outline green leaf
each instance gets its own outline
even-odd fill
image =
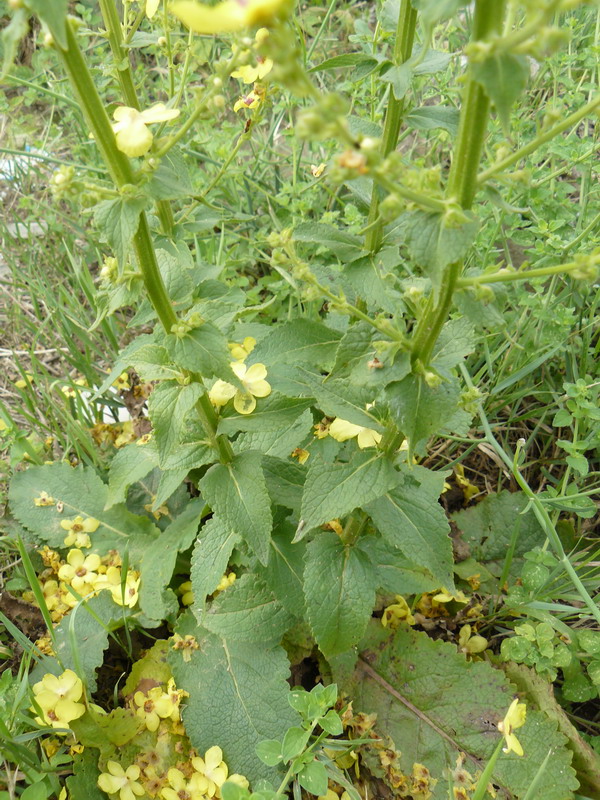
[[[363,243],[360,237],[351,234],[324,223],[309,222],[300,224],[294,229],[293,236],[294,240],[298,242],[313,243],[330,250],[342,260],[350,260],[359,256],[363,251]]]
[[[163,346],[155,344],[146,344],[134,350],[134,354],[128,359],[129,363],[126,365],[133,367],[143,382],[163,380],[171,380],[180,377],[181,373],[172,363],[170,358],[166,350]],[[119,357],[119,362],[122,363],[123,353]]]
[[[452,644],[434,640],[424,633],[401,628],[391,637],[378,622],[373,622],[361,646],[365,657],[360,659],[352,683],[342,687],[353,699],[355,708],[378,715],[377,730],[380,735],[391,737],[401,751],[400,765],[403,772],[410,773],[415,762],[424,764],[438,781],[432,795],[433,800],[447,800],[449,784],[442,777],[449,764],[455,764],[459,751],[466,754],[465,768],[473,774],[488,762],[500,736],[496,726],[503,718],[514,696],[514,689],[500,672],[485,662],[468,662]],[[526,724],[515,732],[525,751],[524,757],[500,753],[491,780],[510,796],[523,797],[550,750],[552,754],[541,774],[535,795],[546,800],[570,800],[577,784],[565,738],[545,715],[528,708]]]
[[[73,468],[65,463],[31,467],[26,471],[15,474],[10,487],[9,498],[13,514],[18,521],[38,538],[52,547],[61,549],[67,532],[60,526],[61,520],[79,515],[96,519],[102,524],[91,536],[93,552],[104,553],[113,548],[122,552],[128,544],[131,560],[136,563],[143,551],[161,532],[148,518],[132,514],[122,505],[117,505],[105,510],[109,490],[92,468]],[[39,496],[41,491],[45,491],[58,502],[63,503],[63,510],[59,513],[57,506],[35,507],[33,500]]]
[[[260,401],[257,409],[250,414],[240,414],[231,406],[220,418],[218,432],[228,434],[240,431],[267,432],[275,431],[292,424],[311,404],[311,400],[303,398],[290,398],[275,392]]]
[[[385,430],[375,415],[366,409],[367,404],[373,400],[373,389],[352,386],[347,380],[331,378],[324,381],[316,379],[309,371],[298,369],[310,386],[317,405],[325,415],[332,417],[339,417],[351,423],[381,432]]]
[[[230,641],[257,641],[277,643],[293,621],[293,616],[287,612],[261,578],[251,573],[246,573],[225,591],[221,592],[208,609],[200,614],[197,606],[194,613],[202,626]]]
[[[268,738],[282,738],[289,727],[299,724],[298,716],[287,703],[289,664],[283,648],[269,646],[260,641],[248,642],[230,642],[196,625],[190,613],[181,618],[177,628],[178,634],[195,636],[200,649],[192,651],[189,663],[184,662],[181,651],[170,651],[169,659],[177,687],[189,692],[182,718],[193,746],[202,754],[217,741],[231,770],[242,773],[252,782],[265,778],[277,780],[278,772],[267,768],[254,752],[258,743]]]
[[[178,148],[172,148],[161,160],[160,164],[150,179],[148,186],[149,193],[155,200],[168,200],[185,198],[191,194],[193,190],[185,160]]]
[[[429,572],[414,562],[404,557],[395,546],[390,545],[380,537],[370,536],[361,541],[361,547],[368,555],[374,567],[377,577],[377,587],[389,592],[406,595],[424,593],[440,588],[440,582],[433,577]]]
[[[166,458],[174,452],[180,442],[185,425],[185,419],[203,392],[203,387],[198,383],[191,383],[187,385],[182,385],[174,381],[166,381],[156,386],[153,390],[148,402],[148,414],[152,423],[155,442],[158,450],[160,464],[163,465]]]
[[[307,547],[304,579],[307,614],[310,625],[320,649],[326,657],[342,653],[357,643],[363,634],[375,603],[376,576],[368,557],[361,549],[343,544],[334,532],[320,532]]]
[[[503,562],[516,526],[519,525],[518,537],[514,555],[518,557],[544,543],[545,535],[532,510],[523,513],[528,505],[527,497],[521,492],[512,493],[506,490],[496,494],[489,494],[477,505],[452,515],[453,520],[461,531],[463,540],[468,544],[472,556],[478,561],[484,562],[496,561]]]
[[[469,320],[463,317],[450,320],[444,325],[434,348],[431,365],[439,374],[447,379],[451,377],[450,369],[462,362],[465,357],[473,352],[475,348],[475,337],[473,328]]]
[[[27,34],[29,30],[28,19],[28,14],[24,8],[17,8],[14,12],[12,18],[7,26],[3,28],[1,35],[3,58],[2,70],[0,76],[1,79],[8,74],[15,60],[20,42]]]
[[[98,755],[94,748],[84,748],[83,753],[76,755],[73,764],[73,775],[66,778],[66,786],[70,797],[77,797],[86,798],[86,800],[106,800],[106,795],[97,787],[97,780],[100,773],[98,766]]]
[[[272,526],[272,519],[269,496],[261,466],[261,455],[253,452],[245,452],[236,456],[227,464],[214,464],[199,483],[204,499],[227,526],[245,542],[263,564],[267,563],[269,555],[269,543]]]
[[[428,49],[424,57],[420,62],[413,66],[413,71],[415,75],[428,75],[441,71],[447,67],[452,58],[452,54],[448,52],[432,49]],[[416,56],[420,60],[420,51]]]
[[[457,134],[460,114],[458,110],[454,108],[441,105],[432,105],[413,108],[406,118],[406,125],[418,130],[428,131],[440,128],[446,130],[453,136]]]
[[[138,229],[141,214],[145,207],[147,202],[145,198],[131,198],[119,197],[115,199],[103,201],[96,206],[94,214],[94,222],[100,230],[104,239],[111,247],[117,259],[120,273],[124,269],[130,250],[132,240]]]
[[[443,213],[425,211],[418,209],[407,213],[404,220],[407,245],[412,259],[424,270],[431,280],[435,296],[438,296],[444,269],[450,264],[457,262],[466,254],[476,235],[479,225],[478,221],[472,216],[466,223],[453,227],[446,227]]]
[[[267,567],[261,567],[259,571],[266,583],[289,613],[297,617],[302,617],[304,612],[303,574],[304,568],[305,544],[301,542],[293,544],[295,530],[290,523],[286,523],[273,533],[270,544],[271,548]]]
[[[402,100],[410,88],[413,75],[413,71],[407,62],[397,66],[393,66],[385,72],[380,74],[381,80],[386,83],[390,83],[396,100]]]
[[[342,334],[320,323],[299,319],[277,327],[257,345],[249,360],[253,363],[261,362],[269,366],[273,366],[277,364],[293,364],[304,363],[316,366],[326,366],[334,357],[336,348]],[[275,384],[274,389],[278,388]]]
[[[175,310],[186,308],[191,300],[192,291],[194,286],[190,271],[182,260],[178,252],[171,252],[161,248],[156,250],[156,258],[165,286],[170,301]]]
[[[329,464],[319,457],[311,458],[304,488],[301,510],[301,525],[297,538],[312,529],[332,519],[344,516],[356,508],[360,508],[380,497],[397,483],[397,474],[391,462],[377,450],[358,451],[349,462]]]
[[[392,411],[395,415],[398,426],[409,439],[409,458],[418,444],[440,430],[443,425],[457,408],[460,392],[459,386],[456,380],[444,382],[436,387],[429,387],[422,376],[411,374],[401,381],[390,384],[386,389]]]
[[[424,25],[430,28],[441,20],[447,19],[453,15],[460,6],[464,4],[463,0],[411,0],[412,6],[420,12],[420,16]]]
[[[261,761],[267,765],[272,767],[276,766],[282,762],[281,743],[279,740],[264,740],[266,741],[259,742],[256,747],[256,752]]]
[[[142,446],[134,443],[119,449],[113,459],[110,466],[108,491],[106,505],[107,509],[118,503],[125,502],[129,487],[147,476],[158,464],[158,455],[152,441]]]
[[[484,60],[472,65],[474,79],[482,86],[495,107],[506,135],[508,135],[510,124],[510,111],[514,103],[522,93],[527,84],[529,76],[529,65],[526,56],[517,54],[507,51],[496,51]]]
[[[357,52],[344,54],[330,58],[311,68],[308,72],[321,72],[350,66],[354,67],[361,66],[376,68],[379,63],[377,59],[364,53]]]
[[[400,551],[417,565],[429,571],[438,585],[449,589],[453,588],[453,558],[449,524],[443,509],[439,503],[439,497],[443,487],[445,473],[433,472],[417,465],[410,471],[405,468],[396,487],[365,508],[385,540]]]
[[[265,455],[272,456],[276,458],[285,459],[298,447],[305,441],[310,434],[313,423],[312,413],[307,409],[290,425],[271,431],[256,431],[241,434],[235,441],[235,449],[240,452],[247,450],[256,450]]]
[[[269,495],[274,504],[281,505],[299,513],[307,472],[307,467],[294,462],[289,459],[284,461],[283,459],[266,456],[263,460],[263,471]]]
[[[328,786],[328,778],[326,769],[324,764],[316,760],[314,760],[303,768],[298,774],[298,778],[300,785],[310,793],[314,795],[322,795],[326,794]]]
[[[202,527],[194,548],[192,556],[190,574],[194,596],[194,613],[198,616],[202,614],[207,596],[213,593],[225,572],[234,548],[240,537],[234,532],[221,520],[217,516],[213,516]]]
[[[191,371],[200,373],[204,377],[216,376],[239,387],[239,381],[231,369],[230,364],[232,360],[225,336],[211,322],[206,322],[199,327],[192,330],[183,337],[168,335],[165,341],[166,346],[169,353],[178,366]]]
[[[187,550],[195,539],[201,519],[204,501],[200,499],[194,499],[189,502],[184,511],[171,522],[156,541],[144,552],[140,566],[141,577],[139,601],[141,609],[149,618],[162,620],[178,609],[178,603],[173,591],[169,586],[175,567],[178,553]]]
[[[38,16],[43,23],[47,26],[54,39],[61,49],[67,49],[67,41],[66,24],[68,9],[68,5],[67,0],[26,0],[24,4],[31,13]]]
[[[281,754],[284,761],[288,762],[303,752],[310,738],[311,732],[299,727],[292,727],[285,734],[281,748]]]
[[[69,668],[79,673],[92,693],[96,690],[96,671],[104,660],[104,652],[108,646],[109,631],[117,627],[113,623],[120,621],[131,614],[130,610],[115,603],[110,592],[104,589],[99,594],[71,610],[55,628],[56,646],[56,655],[59,659],[63,669]]]

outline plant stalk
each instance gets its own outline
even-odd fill
[[[447,196],[466,210],[471,209],[477,189],[477,172],[482,154],[490,107],[490,101],[482,86],[474,80],[473,71],[470,67],[460,119],[457,145],[454,152],[448,181]],[[412,345],[412,358],[413,368],[419,366],[426,367],[429,363],[435,344],[446,321],[452,304],[452,299],[463,265],[460,261],[448,266],[443,276],[438,297],[431,291],[422,316],[417,326]],[[483,40],[502,29],[505,0],[476,0],[472,40],[476,41]]]
[[[412,51],[416,26],[417,12],[412,5],[411,0],[402,0],[398,20],[393,56],[394,64],[400,65],[410,58]],[[404,98],[397,100],[390,85],[381,150],[381,154],[384,159],[396,148],[405,106]],[[379,218],[379,188],[374,183],[367,223],[368,229],[365,238],[365,248],[371,252],[376,252],[381,246],[383,235],[383,223]]]

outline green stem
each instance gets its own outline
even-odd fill
[[[435,198],[423,193],[404,187],[388,177],[380,169],[374,169],[372,175],[374,182],[390,192],[396,194],[409,202],[431,211],[438,213],[443,213],[448,210],[447,204],[443,199]]]
[[[479,275],[467,278],[459,278],[456,282],[456,288],[460,288],[484,284],[504,282],[512,282],[537,279],[557,274],[568,273],[582,268],[582,264],[579,260],[567,263],[553,266],[515,272],[507,270],[502,270],[496,273]],[[590,266],[600,263],[600,253],[589,257]]]
[[[400,65],[410,58],[412,51],[416,26],[417,12],[412,5],[411,0],[402,0],[398,20],[393,56],[394,65]],[[387,157],[397,146],[401,123],[403,118],[405,103],[404,98],[397,100],[390,85],[381,149],[381,154],[383,158]],[[371,252],[375,252],[380,248],[383,237],[383,223],[379,216],[379,188],[374,184],[367,223],[368,227],[365,239],[365,248]]]
[[[541,133],[526,145],[477,175],[477,184],[483,184],[493,176],[504,171],[536,150],[541,146],[562,133],[566,130],[575,126],[584,118],[593,114],[600,105],[600,95],[597,96],[579,109],[566,117],[563,121]]]
[[[478,780],[475,792],[472,797],[472,800],[483,800],[487,792],[487,788],[491,781],[493,772],[503,744],[503,738],[498,743],[489,760],[482,772]]]
[[[120,22],[114,0],[98,0],[114,62],[120,87],[127,104],[138,111],[140,107],[132,76],[129,60],[129,52],[123,47],[124,41]]]
[[[463,105],[461,112],[457,145],[454,152],[448,181],[447,196],[466,210],[471,209],[477,189],[477,172],[483,149],[490,107],[490,101],[482,86],[474,80],[472,69],[470,69],[465,89]],[[430,360],[433,349],[450,310],[454,291],[462,269],[462,262],[455,262],[445,270],[437,297],[431,292],[415,333],[412,346],[412,356],[413,366],[421,365],[426,367]],[[476,0],[472,37],[474,41],[482,40],[501,30],[505,1],[501,0]]]
[[[150,300],[166,332],[170,334],[172,326],[178,321],[170,301],[158,265],[147,219],[146,214],[142,212],[138,229],[134,237],[133,242],[137,259],[141,269],[145,286]]]

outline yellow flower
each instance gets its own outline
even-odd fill
[[[253,109],[259,106],[264,99],[265,93],[264,91],[259,91],[256,87],[246,95],[238,99],[233,108],[235,112],[239,111],[241,109]]]
[[[181,602],[184,606],[188,606],[193,604],[194,600],[194,594],[192,588],[192,581],[186,581],[179,586],[178,592],[180,595]]]
[[[173,683],[169,687],[171,691],[164,693],[160,687],[155,687],[151,689],[145,694],[138,690],[134,695],[133,700],[135,707],[137,705],[136,714],[144,723],[149,731],[153,732],[157,730],[161,719],[170,719],[174,721],[179,721],[179,704],[182,694],[176,691]]]
[[[42,507],[51,506],[55,505],[55,499],[49,495],[46,491],[41,491],[39,497],[34,499],[34,505],[38,507]]]
[[[146,0],[145,5],[145,12],[148,19],[152,19],[156,13],[157,10],[160,4],[160,0]]]
[[[128,372],[124,370],[117,378],[112,385],[120,391],[130,390],[131,386]]]
[[[162,788],[161,797],[165,800],[179,800],[184,797],[187,800],[206,800],[206,792],[208,785],[208,781],[204,776],[196,771],[187,782],[185,775],[178,769],[173,767],[168,770],[167,776],[169,783],[169,787]]]
[[[506,745],[503,749],[503,753],[515,752],[516,755],[523,756],[523,750],[521,745],[517,738],[513,733],[513,730],[524,725],[526,718],[526,703],[520,703],[516,697],[512,702],[503,720],[497,724],[497,728],[504,736]]]
[[[81,516],[77,516],[72,520],[65,519],[60,521],[60,526],[65,530],[69,532],[64,541],[64,545],[68,547],[75,545],[79,549],[83,547],[87,548],[91,547],[91,541],[88,534],[96,531],[100,524],[98,520],[88,517],[84,520]]]
[[[100,576],[95,587],[98,590],[108,589],[111,593],[114,602],[121,606],[134,607],[138,601],[140,580],[139,573],[132,570],[128,571],[125,580],[125,586],[122,588],[122,572],[120,568],[116,566],[109,566],[104,575]]]
[[[400,595],[396,595],[396,603],[385,608],[381,621],[384,627],[388,626],[393,630],[398,628],[399,624],[403,621],[411,625],[415,625],[415,620],[405,599]]]
[[[376,446],[382,440],[382,435],[374,430],[363,426],[357,425],[339,418],[336,418],[329,427],[329,435],[339,442],[343,442],[352,438],[357,437],[357,442],[360,449]]]
[[[32,686],[36,701],[43,713],[45,719],[35,718],[41,724],[45,723],[55,728],[67,728],[70,722],[82,716],[85,712],[85,706],[80,701],[83,694],[83,683],[72,670],[68,669],[59,676],[45,674],[41,681]]]
[[[62,388],[61,386],[61,391],[65,397],[71,399],[76,398],[77,394],[75,390],[72,386],[63,386]]]
[[[136,795],[140,797],[145,795],[145,791],[141,784],[137,782],[140,775],[140,768],[136,765],[129,766],[125,771],[119,763],[113,761],[108,761],[107,766],[108,772],[100,774],[97,781],[99,788],[103,791],[109,794],[116,794],[118,793],[120,800],[135,800]]]
[[[488,640],[477,634],[472,634],[472,629],[470,623],[461,628],[458,641],[459,649],[467,655],[477,654],[483,652],[488,646]]]
[[[265,379],[267,375],[266,367],[260,363],[255,364],[248,368],[245,364],[238,362],[232,362],[230,366],[244,387],[245,392],[224,381],[218,379],[209,392],[210,401],[217,407],[225,405],[230,399],[234,399],[234,409],[241,414],[250,414],[256,407],[256,397],[262,398],[268,396],[271,392],[271,386]]]
[[[33,375],[27,371],[24,378],[19,379],[14,382],[14,386],[19,389],[26,389],[30,384],[33,380]]]
[[[223,591],[231,586],[235,582],[236,578],[236,573],[232,572],[228,574],[224,574],[216,588],[213,594],[217,592]]]
[[[153,142],[153,135],[146,125],[169,121],[179,116],[180,111],[176,109],[167,109],[163,103],[159,103],[141,112],[136,109],[126,106],[118,107],[114,112],[113,116],[116,121],[113,125],[113,131],[116,135],[116,141],[118,149],[130,157],[136,157],[141,156],[148,152]]]
[[[326,164],[322,162],[318,165],[311,165],[310,169],[313,177],[318,178],[321,176],[326,168]]]
[[[310,455],[309,451],[302,448],[295,448],[290,455],[291,458],[297,458],[299,463],[299,464],[303,465],[308,459]]]
[[[257,341],[252,337],[249,336],[244,338],[243,342],[239,344],[234,342],[228,343],[228,347],[232,357],[238,361],[243,362],[249,354],[253,351]]]
[[[214,797],[218,790],[227,778],[228,772],[227,766],[223,760],[222,748],[214,746],[205,752],[204,760],[200,757],[196,757],[192,759],[192,765],[197,772],[204,776],[207,780],[207,787],[205,791],[209,797]]]
[[[69,584],[81,595],[86,595],[95,590],[95,584],[98,579],[97,569],[101,564],[101,558],[96,554],[91,554],[86,557],[80,549],[71,549],[67,556],[67,563],[61,566],[58,573],[58,577],[64,582]]]
[[[188,27],[198,33],[207,34],[225,33],[237,31],[257,25],[267,25],[274,22],[276,17],[289,10],[291,5],[290,0],[225,0],[213,6],[191,0],[178,0],[169,9]]]
[[[190,662],[192,655],[192,651],[199,649],[199,644],[193,635],[186,635],[183,637],[177,633],[172,636],[172,650],[181,650],[184,662]]]
[[[465,604],[469,602],[469,598],[460,590],[457,591],[453,594],[449,593],[443,586],[442,589],[438,593],[433,596],[433,600],[443,603],[448,603],[452,601]]]
[[[245,83],[249,84],[261,80],[270,73],[273,67],[273,61],[269,58],[264,58],[259,56],[257,60],[258,63],[254,66],[248,65],[239,67],[236,71],[232,72],[231,76],[235,78],[239,78]]]

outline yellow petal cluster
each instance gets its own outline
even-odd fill
[[[340,418],[336,418],[329,427],[328,431],[330,436],[339,442],[343,442],[352,438],[356,437],[359,448],[363,449],[376,446],[382,440],[382,435],[375,430],[349,422]]]
[[[118,795],[119,800],[135,800],[135,796],[140,797],[145,795],[145,790],[138,781],[140,774],[140,768],[136,765],[132,765],[124,769],[118,762],[112,761],[108,761],[107,766],[107,772],[99,775],[97,782],[100,789],[105,792],[112,795]]]
[[[497,728],[504,736],[505,742],[504,753],[514,752],[517,756],[523,756],[524,751],[519,741],[512,731],[523,726],[526,720],[526,703],[520,703],[516,697],[512,702],[503,720],[498,723]]]
[[[204,792],[209,797],[213,798],[227,778],[228,774],[228,770],[227,766],[223,760],[223,754],[221,748],[217,746],[214,746],[205,752],[204,758],[196,757],[192,759],[192,765],[195,771],[204,778],[206,782]]]
[[[276,18],[288,12],[292,4],[289,0],[225,0],[213,6],[191,0],[178,0],[170,6],[170,10],[188,27],[197,33],[212,34],[233,32],[260,25],[269,25],[275,22]]]
[[[48,673],[37,683],[32,687],[36,702],[43,713],[43,718],[36,717],[37,723],[50,725],[55,728],[68,728],[70,722],[79,718],[85,713],[85,706],[81,701],[83,693],[83,684],[79,677],[71,670],[67,669],[59,677]]]
[[[146,694],[140,691],[135,692],[133,699],[133,704],[136,714],[144,723],[147,729],[152,732],[157,730],[161,720],[166,719],[176,722],[180,720],[180,712],[179,707],[181,700],[187,693],[175,688],[174,680],[170,679],[165,692],[161,687],[152,687]]]
[[[250,414],[256,407],[256,398],[262,398],[268,396],[271,392],[271,385],[265,380],[267,373],[265,365],[260,363],[255,364],[248,368],[244,363],[233,361],[230,365],[232,370],[238,378],[244,387],[243,391],[222,380],[217,380],[209,392],[209,398],[216,407],[224,406],[232,397],[235,410],[241,414]]]
[[[248,94],[241,97],[237,100],[233,107],[233,111],[237,112],[241,109],[252,109],[257,108],[264,99],[265,95],[265,89],[255,86]]]
[[[141,112],[134,108],[125,106],[118,107],[113,114],[115,121],[112,127],[116,137],[116,143],[119,150],[130,157],[137,157],[145,155],[151,148],[154,136],[147,126],[156,123],[166,122],[176,118],[181,112],[176,109],[167,109],[163,103],[159,103]]]
[[[415,620],[405,599],[400,595],[396,595],[396,603],[385,608],[381,621],[384,627],[389,627],[393,630],[397,629],[401,622],[405,622],[409,625],[415,625]]]
[[[256,344],[256,338],[249,336],[244,338],[243,343],[236,343],[234,342],[228,343],[228,347],[232,356],[235,360],[243,362],[249,354],[253,351]]]
[[[259,56],[256,65],[247,65],[239,67],[238,69],[231,73],[232,77],[241,79],[245,83],[249,84],[261,80],[269,74],[273,67],[273,61],[269,58],[264,58]]]
[[[85,596],[95,591],[95,585],[99,578],[97,570],[101,565],[101,558],[96,554],[91,554],[86,557],[80,549],[71,549],[67,555],[67,563],[62,565],[59,570],[58,575],[59,579],[72,586],[80,595]]]
[[[121,606],[132,607],[136,605],[139,595],[140,576],[138,572],[133,570],[128,570],[124,582],[121,568],[117,566],[109,566],[103,575],[101,575],[95,587],[98,591],[106,589],[110,591],[114,602]]]
[[[55,501],[46,491],[41,491],[39,497],[35,498],[33,502],[36,507],[44,507],[51,506],[55,505]]]
[[[87,548],[91,547],[91,542],[89,534],[95,532],[101,523],[94,518],[88,517],[84,519],[80,516],[76,516],[73,520],[65,519],[61,520],[60,527],[69,532],[64,540],[64,545],[68,547],[74,546],[77,548]]]

